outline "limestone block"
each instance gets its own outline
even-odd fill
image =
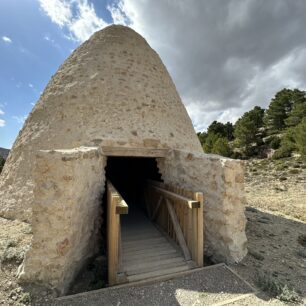
[[[41,282],[57,290],[62,294],[66,292],[75,276],[89,257],[97,252],[100,225],[102,213],[102,202],[101,197],[104,191],[104,177],[105,157],[99,154],[98,148],[88,148],[83,147],[71,150],[41,151],[36,155],[37,162],[35,168],[33,180],[35,184],[34,191],[33,218],[32,222],[33,238],[31,246],[19,271],[19,277],[22,281],[33,282]]]
[[[229,263],[238,262],[247,254],[247,241],[245,233],[245,227],[246,221],[244,213],[245,200],[244,189],[244,162],[242,161],[229,159],[215,155],[209,155],[202,153],[192,153],[178,150],[174,150],[166,159],[158,159],[158,166],[163,179],[166,183],[193,190],[203,192],[205,201],[204,212],[204,222],[205,226],[204,235],[205,243],[204,241],[206,255],[210,256],[217,262],[225,262]]]

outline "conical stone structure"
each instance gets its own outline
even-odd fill
[[[106,144],[128,147],[148,147],[182,149],[199,152],[202,150],[189,118],[168,72],[157,54],[139,34],[129,28],[122,26],[110,26],[96,33],[76,50],[72,54],[59,69],[50,81],[40,99],[26,121],[14,145],[1,178],[0,189],[0,215],[11,218],[15,217],[25,220],[31,220],[32,184],[32,173],[35,156],[34,152],[38,150],[63,149],[70,149],[82,146],[94,146]]]
[[[19,272],[21,278],[28,281],[40,281],[65,293],[82,265],[95,251],[95,237],[101,222],[99,215],[100,199],[105,184],[104,169],[107,162],[108,150],[115,148],[122,152],[131,151],[131,155],[144,156],[150,151],[151,157],[155,157],[164,182],[193,190],[202,191],[206,200],[205,215],[205,244],[207,254],[218,260],[230,262],[240,261],[246,253],[243,181],[243,162],[204,154],[189,117],[170,76],[158,55],[148,44],[144,38],[128,27],[114,25],[97,32],[68,58],[52,78],[24,125],[15,142],[0,178],[0,216],[32,222],[34,236],[31,247]],[[167,150],[168,154],[161,158],[157,150]]]

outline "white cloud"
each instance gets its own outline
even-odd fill
[[[129,24],[129,20],[128,18],[124,12],[123,2],[119,2],[116,4],[108,5],[107,8],[111,14],[114,24],[128,25]]]
[[[9,44],[13,42],[12,41],[11,38],[10,38],[6,36],[2,36],[2,39],[4,42]]]
[[[75,0],[71,1],[59,0],[39,0],[42,9],[51,19],[55,23],[61,27],[67,29],[71,38],[80,42],[82,42],[89,38],[94,32],[98,30],[103,28],[108,25],[102,18],[98,17],[95,11],[93,4],[88,3],[88,0]],[[46,41],[48,39],[45,37]]]
[[[28,86],[31,88],[35,87],[32,85],[34,84],[29,83]]]
[[[4,115],[5,113],[1,108],[5,106],[6,104],[5,102],[4,104],[0,104],[0,108],[1,106],[0,111],[0,116]],[[6,124],[5,120],[4,119],[0,119],[0,127],[4,127]]]
[[[174,80],[179,92],[197,130],[205,129],[213,120],[226,121],[234,121],[256,105],[266,107],[275,93],[285,87],[291,88],[296,87],[305,90],[306,72],[304,68],[306,57],[306,44],[304,33],[306,26],[306,2],[302,1],[274,0],[267,1],[263,0],[249,1],[231,0],[226,1],[220,0],[187,1],[181,0],[174,1],[154,0],[120,0],[108,8],[114,20],[120,23],[125,23],[144,36],[153,48],[158,52]]]
[[[23,115],[25,116],[13,116],[11,117],[15,120],[20,124],[24,124],[25,120],[26,120],[28,115]]]
[[[71,4],[67,1],[61,0],[39,0],[41,7],[46,14],[50,17],[52,21],[62,27],[68,24],[72,18]]]

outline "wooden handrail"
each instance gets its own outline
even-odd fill
[[[120,202],[116,203],[116,214],[128,214],[128,206],[126,202],[122,199]]]
[[[204,211],[204,200],[203,193],[185,189],[181,187],[161,182],[159,181],[147,180],[146,197],[147,209],[152,221],[156,222],[158,227],[162,230],[181,247],[186,261],[190,262],[194,262],[200,267],[204,266],[203,265],[204,236],[203,238],[204,230],[203,231],[204,223],[203,219]]]
[[[174,200],[180,202],[184,204],[187,204],[189,208],[199,208],[200,206],[200,201],[192,200],[183,196],[177,194],[162,188],[152,185],[151,187],[155,189],[161,194],[165,197],[171,200]]]
[[[119,193],[115,188],[112,183],[108,180],[107,183],[112,194],[113,199],[114,198],[117,198],[116,205],[116,214],[128,214],[128,206],[127,204]]]
[[[168,210],[169,214],[171,218],[176,235],[180,246],[182,250],[186,261],[187,261],[191,260],[191,256],[185,240],[183,234],[181,227],[180,227],[178,219],[174,209],[172,205],[168,199],[166,199],[166,203]]]
[[[119,281],[118,276],[122,271],[122,266],[121,235],[120,214],[128,214],[128,207],[127,203],[123,200],[121,196],[109,180],[108,180],[106,185],[107,191],[107,233],[108,237],[107,241],[108,259],[108,277],[109,285],[116,285]]]

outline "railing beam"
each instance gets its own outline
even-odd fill
[[[175,231],[179,244],[182,249],[186,262],[187,261],[191,260],[191,255],[186,243],[185,239],[176,214],[172,205],[168,199],[166,199],[166,203],[168,210],[170,216],[172,221],[173,227]]]
[[[170,200],[175,200],[173,201],[179,202],[183,204],[187,204],[189,208],[199,208],[200,206],[200,202],[195,200],[192,200],[183,196],[179,195],[175,193],[164,189],[153,185],[151,185],[152,188],[156,190],[162,195]]]

